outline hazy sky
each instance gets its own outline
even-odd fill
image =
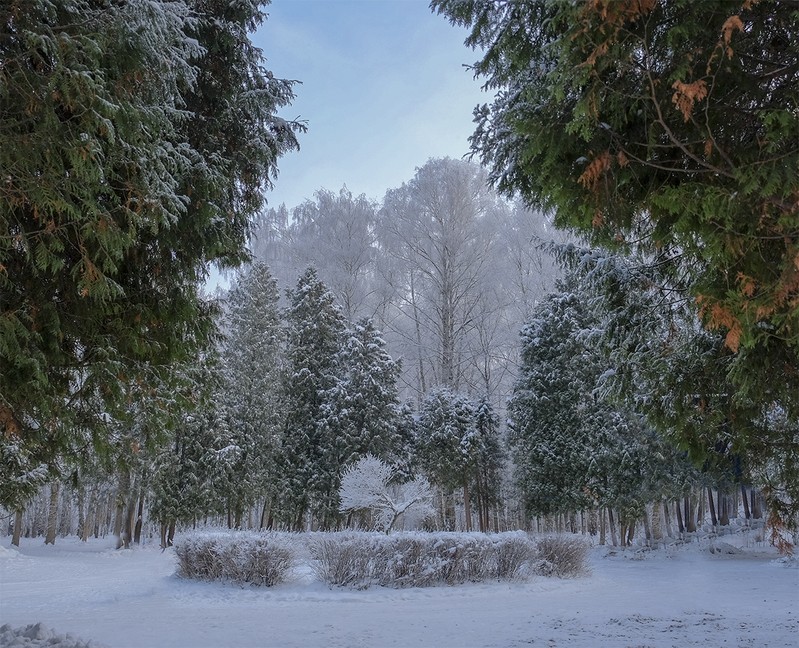
[[[381,200],[386,190],[411,179],[416,169],[432,157],[460,157],[468,151],[467,137],[473,132],[472,111],[475,105],[489,100],[464,64],[475,62],[477,55],[463,44],[467,31],[452,26],[444,17],[432,14],[426,0],[274,0],[267,8],[269,18],[252,38],[267,59],[266,67],[279,77],[303,81],[295,87],[297,98],[291,107],[280,112],[283,117],[307,119],[309,131],[300,137],[301,152],[289,154],[278,161],[280,173],[274,189],[267,197],[270,207],[285,202],[291,209],[322,187],[336,191],[346,184],[353,194],[365,193],[371,198]]]

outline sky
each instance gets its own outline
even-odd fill
[[[467,30],[452,26],[445,17],[431,13],[428,0],[273,0],[266,10],[270,16],[251,38],[264,53],[267,68],[277,77],[302,81],[295,87],[296,99],[280,116],[307,120],[308,132],[300,135],[300,151],[287,154],[278,161],[279,175],[273,191],[267,194],[268,205],[275,207],[284,202],[290,209],[312,196],[320,188],[336,191],[345,185],[355,195],[364,194],[379,201],[388,189],[398,187],[431,157],[460,157],[468,152],[468,137],[473,131],[472,108],[490,99],[465,65],[475,62],[478,55],[463,43]]]

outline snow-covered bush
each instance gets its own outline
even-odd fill
[[[373,536],[361,533],[319,533],[312,536],[309,541],[309,550],[313,560],[310,568],[320,580],[330,585],[363,589],[370,586],[372,578],[372,560],[375,552],[373,546]]]
[[[547,576],[555,575],[562,578],[579,576],[588,572],[587,558],[588,554],[588,545],[582,538],[557,535],[559,536],[548,536],[538,539],[536,546],[537,559],[535,569],[537,573]]]
[[[418,519],[432,513],[432,490],[428,481],[423,477],[417,477],[406,483],[395,483],[397,476],[395,468],[372,455],[366,455],[346,469],[342,477],[339,495],[341,500],[340,509],[343,512],[367,509],[373,512],[378,528],[387,532],[391,530],[402,515],[413,514]]]
[[[495,545],[487,536],[480,534],[437,533],[433,534],[413,534],[393,536],[384,544],[376,572],[376,579],[380,585],[392,587],[422,587],[440,584],[452,585],[467,582],[479,582],[496,577]]]
[[[538,557],[534,543],[525,533],[507,533],[491,535],[476,533],[397,533],[389,535],[361,533],[321,534],[310,542],[311,554],[315,561],[313,568],[319,578],[330,585],[353,587],[362,589],[374,584],[393,588],[424,587],[496,580],[515,580],[529,576]]]
[[[272,586],[286,581],[297,563],[297,556],[288,534],[242,532],[206,532],[186,535],[176,543],[175,550],[179,561],[178,576],[206,580],[220,580],[266,586]]]
[[[75,637],[70,634],[58,635],[52,629],[48,628],[41,623],[36,623],[22,627],[14,628],[7,624],[0,626],[0,646],[7,648],[102,648],[101,644]]]
[[[535,545],[527,534],[523,532],[508,532],[495,536],[496,564],[496,577],[500,580],[512,581],[525,579],[529,577],[533,566],[538,557],[538,553]]]

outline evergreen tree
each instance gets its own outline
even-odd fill
[[[571,513],[598,507],[609,507],[619,511],[623,522],[630,523],[643,516],[645,504],[669,495],[674,496],[690,470],[685,459],[674,452],[640,415],[604,398],[604,383],[613,373],[600,337],[605,333],[595,311],[596,295],[578,286],[575,274],[561,284],[561,292],[552,294],[535,309],[533,318],[522,332],[522,367],[509,406],[510,445],[518,484],[526,511],[532,515]]]
[[[392,359],[385,350],[385,342],[371,320],[365,319],[357,323],[351,331],[338,356],[339,375],[336,383],[326,395],[324,407],[326,435],[336,440],[339,450],[339,462],[342,467],[368,454],[386,460],[394,459],[400,451],[399,424],[399,403],[397,391],[397,381],[400,369],[399,364]]]
[[[183,403],[177,410],[178,422],[168,443],[164,444],[154,462],[151,488],[152,498],[149,516],[161,526],[161,543],[163,547],[171,545],[176,525],[194,523],[204,515],[223,512],[227,503],[221,483],[220,457],[225,447],[218,434],[224,426],[216,406],[215,397],[219,392],[219,360],[216,354],[210,353],[198,359],[196,363],[185,368],[182,394]]]
[[[19,538],[22,513],[29,501],[46,481],[50,474],[47,464],[36,462],[27,446],[22,444],[15,440],[0,435],[0,506],[15,514],[14,534],[12,540],[12,544],[19,545]]]
[[[476,109],[477,128],[471,146],[491,169],[491,180],[507,194],[518,193],[530,204],[556,211],[556,224],[583,232],[595,241],[627,253],[643,240],[657,251],[661,271],[669,271],[672,282],[685,283],[681,298],[690,299],[694,313],[712,335],[684,341],[687,346],[713,347],[719,337],[730,354],[710,349],[696,368],[712,355],[715,375],[724,377],[735,400],[748,401],[765,410],[778,403],[793,423],[799,419],[799,227],[799,111],[799,41],[795,38],[799,17],[794,0],[730,1],[589,2],[578,3],[525,0],[495,3],[478,0],[433,0],[433,8],[472,30],[467,42],[485,52],[475,68],[497,92],[491,105]],[[759,431],[747,425],[731,432],[738,450],[763,450],[789,474],[796,463],[797,447],[792,428]],[[684,394],[678,374],[662,376],[677,385],[676,402]]]
[[[224,493],[235,527],[240,527],[242,515],[260,496],[266,499],[266,509],[270,508],[275,495],[276,464],[283,424],[281,384],[283,365],[283,332],[278,307],[279,294],[276,282],[265,264],[256,263],[242,272],[228,294],[225,325],[228,331],[220,353],[222,377],[217,405],[229,434],[224,447],[237,449],[229,453],[224,485],[216,485]]]
[[[2,11],[0,91],[0,168],[4,169],[0,203],[0,434],[21,440],[36,463],[64,453],[75,430],[90,428],[95,442],[108,440],[107,421],[122,416],[129,392],[154,375],[154,369],[193,355],[207,340],[212,327],[212,309],[198,292],[212,261],[224,266],[242,262],[249,218],[259,210],[281,154],[296,146],[296,125],[275,116],[292,98],[291,82],[274,79],[247,35],[265,16],[257,1],[197,0],[107,2],[103,0],[9,0]]]
[[[328,436],[326,422],[327,397],[339,381],[338,359],[342,348],[345,322],[330,293],[318,278],[314,268],[308,268],[299,279],[296,287],[288,293],[290,304],[285,316],[287,331],[287,356],[284,392],[286,413],[280,462],[280,517],[285,524],[297,529],[302,528],[306,512],[312,511],[323,526],[331,526],[338,517],[339,446],[336,439]]]
[[[703,330],[686,294],[686,286],[670,273],[666,250],[653,251],[644,245],[636,248],[633,256],[624,257],[607,252],[573,247],[560,251],[563,260],[577,272],[585,292],[592,294],[592,309],[603,322],[591,341],[603,351],[610,369],[602,382],[604,396],[628,410],[645,412],[647,424],[682,451],[686,451],[701,474],[704,484],[725,490],[743,484],[766,488],[768,507],[790,526],[795,525],[795,503],[799,498],[794,478],[799,464],[799,445],[795,436],[796,423],[779,401],[763,401],[739,390],[736,372],[741,368],[719,332]],[[770,414],[778,410],[783,424],[775,424]]]
[[[479,522],[481,531],[487,531],[489,526],[489,508],[498,504],[501,490],[505,454],[500,433],[500,421],[489,399],[484,396],[478,400],[475,410],[475,424],[477,448],[477,462],[474,478],[474,491],[476,495]]]
[[[214,478],[219,473],[214,448],[213,432],[218,424],[212,411],[198,411],[185,416],[183,423],[176,431],[172,440],[160,453],[155,463],[152,484],[152,500],[149,514],[151,519],[160,524],[162,546],[170,546],[177,523],[193,523],[204,515],[218,512],[221,508]]]
[[[480,438],[475,427],[475,405],[465,396],[453,393],[448,388],[439,388],[429,393],[421,408],[417,425],[417,454],[421,466],[432,482],[438,485],[447,492],[457,488],[463,489],[466,518],[466,529],[471,531],[471,509],[469,489],[477,464],[480,451]]]

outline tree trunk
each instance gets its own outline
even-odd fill
[[[122,502],[118,502],[116,506],[116,510],[114,522],[114,534],[117,539],[116,544],[117,549],[124,547],[123,529],[124,523],[124,505]]]
[[[645,537],[645,542],[647,547],[651,547],[653,538],[649,520],[649,516],[645,506],[642,519],[644,529]]]
[[[480,468],[478,467],[475,477],[476,477],[476,492],[475,490],[476,509],[478,516],[478,526],[481,533],[486,531],[483,513],[483,504],[481,472]]]
[[[471,506],[470,497],[469,491],[468,481],[464,481],[463,486],[464,509],[464,513],[465,529],[468,532],[472,531]]]
[[[140,492],[138,503],[134,534],[134,544],[141,545],[141,537],[143,522],[144,493],[143,487]]]
[[[609,525],[610,528],[612,545],[614,546],[618,546],[618,541],[616,528],[615,521],[613,515],[612,510],[609,506],[607,509]]]
[[[751,512],[753,519],[762,519],[762,512],[759,494],[759,491],[755,488],[750,488],[750,504]]]
[[[718,506],[719,522],[720,526],[729,526],[730,521],[729,516],[729,497],[719,489],[718,494]]]
[[[58,510],[60,483],[59,481],[51,482],[49,506],[48,511],[45,544],[55,544],[57,532]]]
[[[19,547],[20,545],[20,540],[22,527],[23,517],[23,509],[20,508],[15,511],[14,524],[12,539],[11,545]]]
[[[741,493],[741,497],[744,510],[744,513],[746,520],[750,520],[751,516],[749,504],[746,491],[746,487],[743,483],[740,485]]]
[[[87,506],[86,519],[85,517],[84,526],[81,531],[81,540],[85,542],[94,531],[97,514],[98,503],[96,491],[92,489],[89,494],[89,498]]]
[[[114,534],[117,539],[116,544],[116,548],[127,548],[129,541],[124,538],[125,522],[125,506],[130,489],[130,473],[125,469],[120,478],[120,483],[117,492],[115,505]]]
[[[692,533],[696,532],[696,528],[695,519],[693,513],[691,499],[690,495],[686,495],[684,498],[684,517],[685,529],[687,533]]]
[[[709,509],[711,520],[712,525],[715,529],[718,523],[714,502],[713,495],[711,487],[707,486],[707,490]]]
[[[176,522],[172,521],[169,526],[167,540],[168,546],[173,546],[174,542],[174,538],[176,527]]]
[[[599,526],[598,513],[596,509],[592,507],[588,513],[588,533],[592,536],[596,536],[599,530]]]
[[[598,512],[599,516],[599,544],[604,546],[606,543],[606,525],[604,509],[600,508]]]
[[[662,520],[662,508],[655,502],[651,507],[651,539],[658,545],[662,541],[664,536]],[[646,509],[648,512],[650,508],[648,504]]]
[[[667,500],[662,500],[662,510],[663,516],[666,535],[670,538],[673,538],[673,531],[671,523],[669,507]]]
[[[270,505],[271,501],[270,497],[266,497],[263,505],[259,523],[259,529],[263,529],[265,526],[268,520],[271,520],[271,514],[270,516],[271,509]],[[271,523],[266,527],[271,529]]]
[[[678,499],[675,504],[675,508],[678,525],[678,532],[682,535],[685,531],[685,527],[681,511],[681,505]]]
[[[415,327],[416,343],[418,358],[419,397],[420,404],[422,399],[426,393],[426,385],[423,361],[423,349],[420,320],[415,291],[415,276],[412,271],[410,274],[410,295]]]

